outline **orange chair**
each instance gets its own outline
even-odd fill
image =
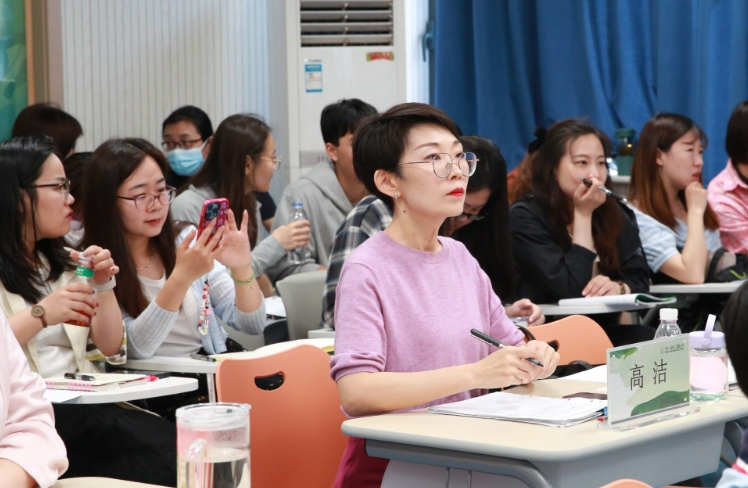
[[[606,364],[606,349],[614,347],[606,333],[595,321],[585,316],[573,315],[553,322],[533,327],[529,329],[537,340],[547,342],[556,341],[558,345],[558,352],[560,356],[559,365],[565,365],[575,360],[581,360],[593,364]]]
[[[341,433],[341,425],[344,420],[336,385],[329,375],[330,356],[319,348],[309,345],[302,345],[274,354],[250,359],[224,359],[218,364],[216,380],[218,401],[251,404],[250,421],[250,453],[252,486],[258,488],[282,486],[333,487],[339,463],[349,438]],[[269,390],[258,387],[256,381],[279,374],[283,376],[282,386]]]
[[[636,480],[630,479],[621,479],[623,480],[618,480],[606,485],[600,488],[652,488],[651,485]]]

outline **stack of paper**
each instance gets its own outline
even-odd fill
[[[575,298],[558,300],[558,306],[579,306],[606,305],[612,307],[616,307],[639,306],[651,304],[659,304],[657,305],[671,304],[676,302],[676,297],[671,297],[661,298],[646,294],[641,293],[639,294],[630,294],[593,297]]]
[[[48,389],[85,391],[89,392],[107,390],[135,386],[147,383],[150,379],[147,375],[127,374],[113,374],[97,373],[86,375],[94,378],[90,381],[86,381],[59,377],[45,379],[46,387]]]
[[[608,405],[606,400],[593,400],[581,398],[550,398],[516,394],[505,392],[497,392],[466,400],[428,408],[431,413],[514,421],[558,427],[569,427],[596,418],[602,414],[602,410]]]

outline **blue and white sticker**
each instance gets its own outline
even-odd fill
[[[305,62],[305,87],[307,93],[319,92],[323,92],[322,75],[322,62],[317,60]]]

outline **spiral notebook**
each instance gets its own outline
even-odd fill
[[[89,374],[94,377],[94,381],[85,381],[70,379],[59,377],[45,379],[47,389],[67,390],[84,391],[93,392],[134,386],[147,383],[151,378],[145,375],[123,374]]]

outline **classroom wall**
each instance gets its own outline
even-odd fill
[[[81,122],[85,133],[78,143],[78,150],[92,150],[108,138],[120,136],[142,136],[157,145],[161,140],[161,122],[171,111],[185,104],[193,104],[205,110],[211,118],[215,129],[223,118],[236,112],[252,112],[269,117],[269,105],[266,0],[50,0],[49,11],[59,27],[61,61],[58,73],[53,74],[51,82],[62,96],[57,102]]]

